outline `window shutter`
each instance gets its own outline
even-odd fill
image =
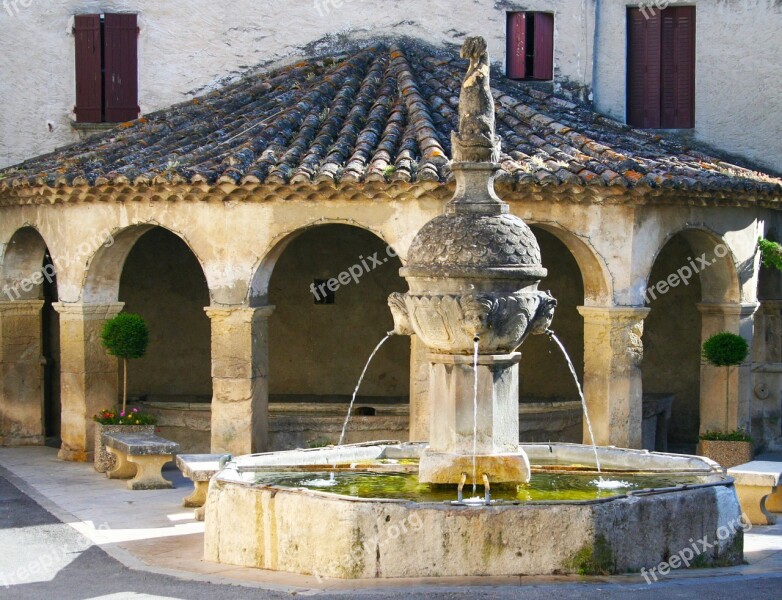
[[[138,98],[137,16],[133,14],[105,14],[104,19],[104,65],[105,121],[110,122],[122,122],[136,119],[139,113]]]
[[[550,13],[535,12],[534,15],[534,48],[533,71],[532,76],[536,79],[545,80],[549,80],[553,79],[553,60],[554,38],[554,15]]]
[[[661,124],[660,116],[661,90],[661,24],[660,11],[655,11],[655,15],[646,17],[639,8],[629,8],[628,13],[628,24],[627,97],[627,120],[630,125],[641,128],[659,128]]]
[[[507,50],[506,54],[507,68],[507,76],[512,79],[523,79],[526,75],[526,13],[522,12],[517,12],[513,13],[508,13],[507,22]]]
[[[694,128],[694,112],[695,12],[694,7],[672,7],[662,11],[662,46],[663,50],[661,67],[662,77],[662,97],[661,102],[662,122],[661,126],[665,128]]]
[[[102,121],[102,100],[101,47],[101,27],[99,15],[76,15],[74,22],[76,103],[75,110],[77,123],[98,123]]]

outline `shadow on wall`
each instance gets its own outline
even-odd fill
[[[387,245],[371,232],[352,226],[335,224],[319,226],[306,230],[293,240],[276,263],[270,282],[269,301],[276,309],[270,320],[270,393],[275,396],[315,396],[325,401],[348,401],[363,367],[373,348],[394,325],[386,299],[391,292],[407,290],[407,284],[398,274],[402,262],[387,251]],[[410,339],[395,335],[380,349],[368,371],[360,392],[361,397],[409,397]],[[339,286],[325,301],[322,294],[314,295],[312,290],[356,265],[362,265],[363,274]]]

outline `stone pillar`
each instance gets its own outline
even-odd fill
[[[43,412],[44,408],[43,370],[41,340],[41,312],[44,302],[40,300],[21,300],[9,302],[0,302],[0,445],[29,445],[42,444],[44,440]]]
[[[730,402],[729,411],[726,416],[726,380],[728,369],[711,365],[702,359],[701,364],[700,391],[700,433],[712,430],[731,430],[741,426],[749,430],[751,406],[751,356],[745,362],[737,367],[731,367],[728,384]],[[754,327],[753,316],[759,304],[720,304],[702,303],[697,305],[702,317],[701,344],[716,333],[724,331],[738,334],[745,338],[752,349]]]
[[[522,354],[515,352],[510,354],[485,354],[478,357],[477,379],[478,407],[475,415],[475,386],[474,357],[469,355],[429,354],[430,370],[430,395],[432,422],[428,446],[420,459],[419,480],[434,483],[455,483],[465,472],[468,483],[473,483],[473,451],[475,451],[475,475],[479,484],[483,473],[491,474],[490,480],[495,483],[529,481],[529,465],[526,455],[519,452],[518,364]]]
[[[240,307],[207,307],[205,311],[211,320],[212,337],[211,341],[213,394],[211,424],[211,452],[227,452],[236,456],[268,450],[268,340],[268,320],[274,309],[273,305],[254,308]]]
[[[410,391],[409,442],[429,441],[430,418],[431,410],[428,393],[429,387],[429,363],[427,357],[428,351],[425,345],[417,335],[411,335],[410,372]]]
[[[94,457],[94,424],[92,417],[102,409],[116,406],[118,401],[118,370],[117,359],[107,353],[101,344],[100,333],[105,321],[115,316],[122,310],[124,303],[89,304],[88,303],[53,303],[53,307],[60,314],[61,371],[61,431],[62,445],[58,456],[63,460],[78,461],[91,461]]]
[[[779,448],[782,444],[782,300],[762,300],[760,307],[755,316],[755,329],[752,374],[752,395],[751,434],[756,441],[770,448]]]
[[[643,351],[642,341],[643,321],[651,309],[638,307],[605,307],[579,306],[578,310],[585,320],[584,343],[584,393],[597,445],[610,445],[629,448],[642,448],[642,377],[640,367]],[[585,418],[583,438],[584,443],[591,443]]]

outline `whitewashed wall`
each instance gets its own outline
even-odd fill
[[[687,5],[696,7],[696,73],[695,130],[687,130],[685,135],[723,151],[749,160],[768,169],[782,173],[782,3],[778,0],[697,0],[667,2],[647,0],[646,5]],[[599,0],[597,14],[597,34],[594,94],[597,110],[624,122],[626,106],[626,6],[640,4],[617,0]]]
[[[183,101],[256,66],[288,62],[302,56],[325,53],[347,40],[366,40],[380,37],[405,36],[422,39],[436,45],[460,44],[466,35],[483,35],[488,39],[493,60],[504,61],[506,10],[555,10],[555,64],[558,81],[589,87],[591,78],[594,0],[528,0],[521,2],[482,0],[309,0],[123,0],[0,0],[0,166],[7,166],[79,139],[71,126],[75,96],[72,15],[109,12],[135,12],[139,14],[139,70],[140,106],[144,114]]]

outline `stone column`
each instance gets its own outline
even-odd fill
[[[91,461],[94,457],[94,424],[92,417],[102,409],[116,406],[118,401],[118,370],[117,359],[108,354],[101,344],[100,335],[104,322],[115,316],[122,310],[124,303],[87,304],[83,303],[60,303],[52,304],[60,316],[61,370],[61,431],[62,445],[58,456],[63,460],[78,461]]]
[[[431,410],[429,399],[429,363],[427,357],[428,351],[425,345],[417,335],[411,335],[410,374],[410,391],[409,442],[429,441],[430,420]]]
[[[640,367],[643,351],[642,341],[643,321],[651,309],[638,307],[595,307],[579,306],[578,310],[585,320],[584,341],[584,392],[597,445],[612,445],[629,448],[642,448],[642,377]],[[585,443],[591,443],[585,418],[583,438]]]
[[[42,444],[44,440],[43,412],[44,408],[43,370],[41,340],[41,310],[45,301],[39,300],[0,302],[0,445],[19,445]]]
[[[782,300],[762,300],[760,307],[755,316],[755,329],[752,374],[752,395],[751,434],[757,442],[774,447],[782,443]]]
[[[700,431],[734,429],[738,427],[749,428],[751,405],[751,356],[739,367],[731,367],[728,384],[730,402],[729,411],[726,416],[726,379],[729,371],[724,367],[712,366],[702,359],[700,385]],[[754,327],[753,316],[758,307],[757,303],[745,304],[718,304],[702,303],[697,305],[702,317],[701,344],[716,333],[727,331],[738,334],[745,338],[752,349]]]
[[[211,320],[212,336],[211,340],[213,392],[211,426],[211,450],[216,453],[223,452],[240,455],[268,450],[268,339],[268,320],[274,309],[273,305],[254,308],[240,307],[207,307],[205,311]]]

